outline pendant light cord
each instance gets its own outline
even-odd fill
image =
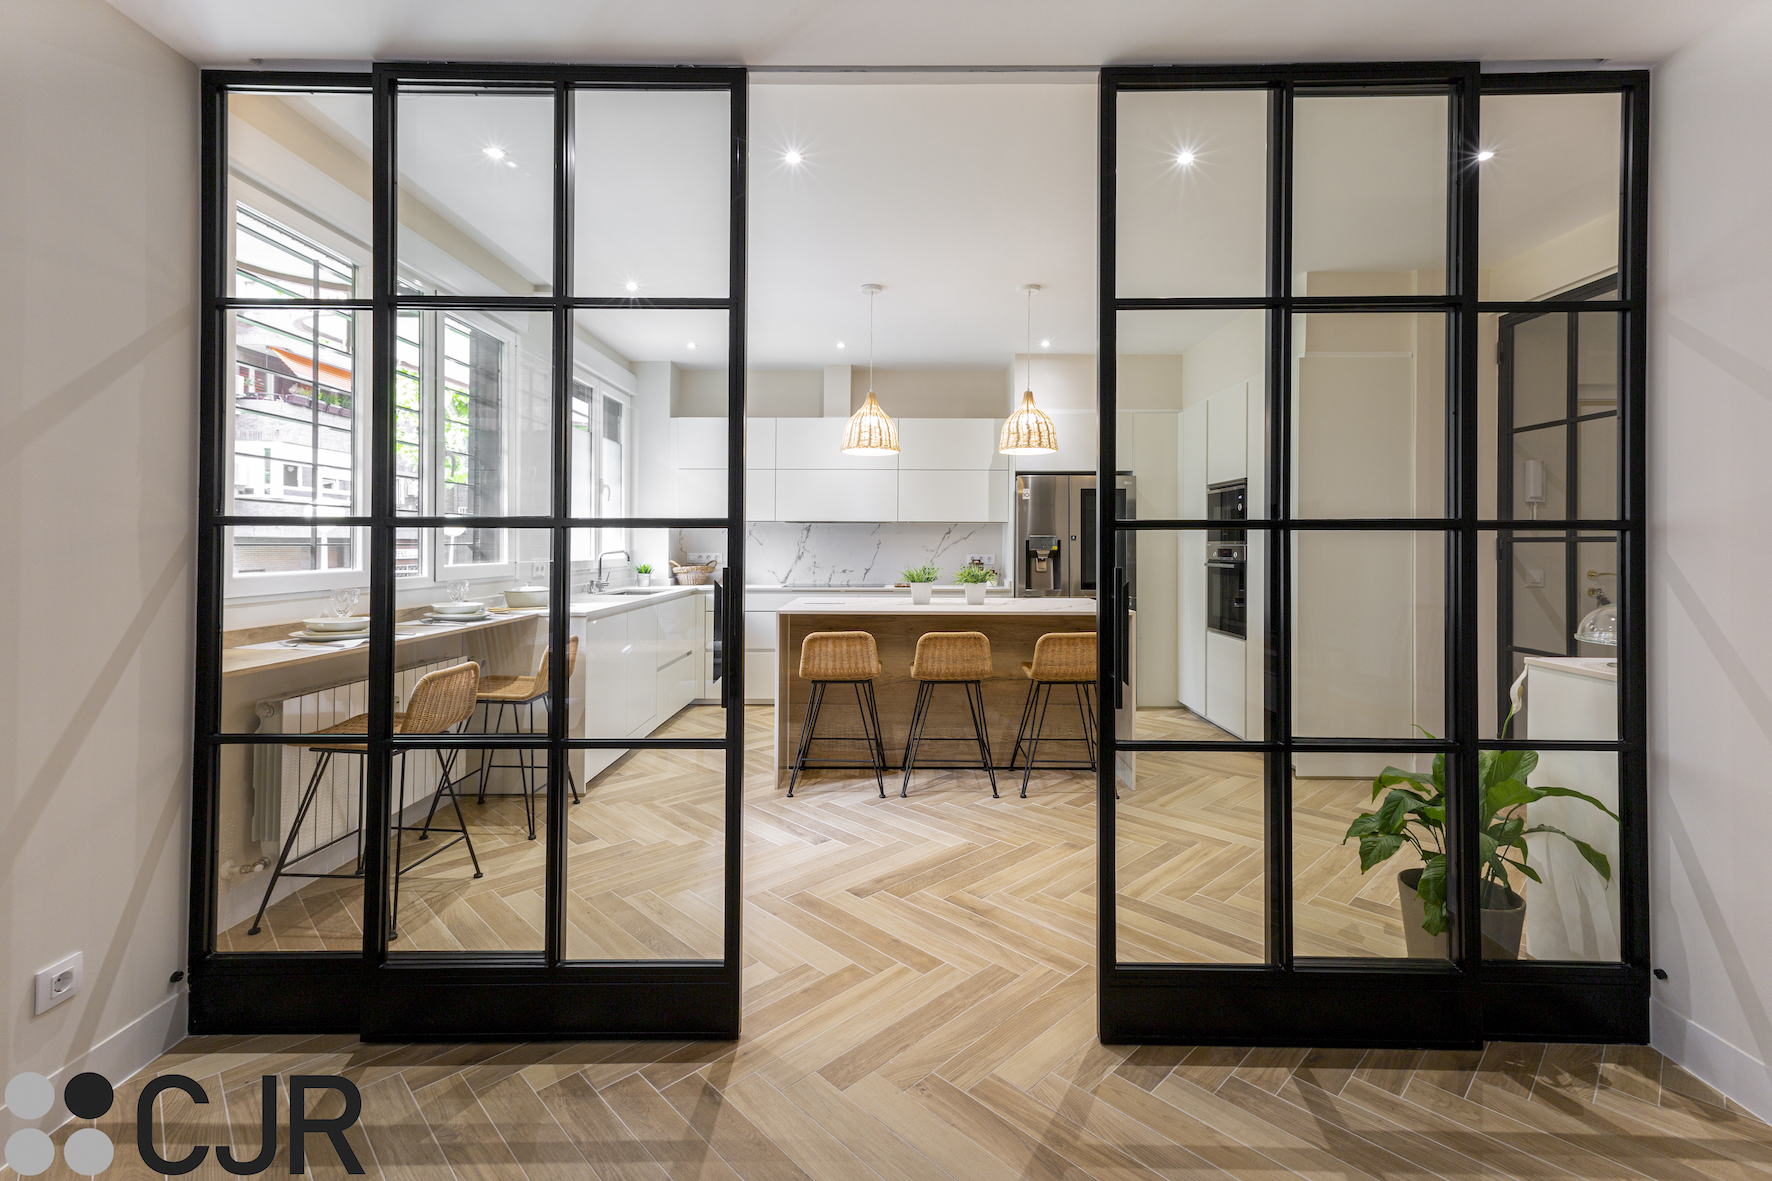
[[[874,302],[875,292],[871,291],[868,293],[869,299],[869,392],[871,396],[874,392]]]
[[[1031,312],[1033,292],[1031,288],[1027,293],[1028,298],[1027,315],[1027,391],[1031,394],[1032,347]]]

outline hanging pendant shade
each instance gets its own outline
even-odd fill
[[[1025,391],[1021,405],[1006,421],[1002,429],[999,448],[1000,453],[1014,455],[1054,453],[1058,450],[1056,428],[1052,418],[1035,405],[1033,392]]]
[[[1033,293],[1041,288],[1039,284],[1026,284],[1021,289],[1028,297],[1027,385],[1021,405],[1005,422],[1000,435],[999,452],[1008,455],[1052,454],[1058,450],[1056,428],[1052,418],[1037,407],[1032,390],[1032,349],[1031,310]]]
[[[865,404],[853,414],[846,425],[841,449],[844,454],[870,456],[886,456],[899,454],[899,441],[895,423],[880,406],[873,391],[873,296],[884,288],[878,284],[864,284],[862,289],[869,297],[869,387]]]

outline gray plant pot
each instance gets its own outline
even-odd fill
[[[1525,900],[1513,892],[1495,884],[1485,884],[1481,916],[1482,950],[1485,959],[1518,959],[1525,917]],[[1398,873],[1399,902],[1404,930],[1407,955],[1411,958],[1449,959],[1449,947],[1447,933],[1431,934],[1423,929],[1424,907],[1416,893],[1422,869],[1412,869]]]

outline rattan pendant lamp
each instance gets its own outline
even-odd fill
[[[869,298],[869,377],[867,398],[863,406],[855,412],[847,423],[843,437],[842,452],[851,455],[876,456],[896,455],[899,451],[899,441],[895,423],[880,407],[873,390],[874,360],[873,299],[883,288],[881,284],[867,283],[860,288]]]
[[[1036,406],[1032,389],[1032,368],[1033,352],[1031,324],[1032,299],[1034,293],[1041,289],[1039,284],[1025,284],[1019,289],[1028,296],[1027,331],[1027,384],[1021,405],[1005,422],[1001,432],[999,448],[1000,453],[1010,455],[1052,454],[1058,450],[1055,424],[1051,418]]]

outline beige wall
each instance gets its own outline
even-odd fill
[[[191,700],[196,318],[197,70],[101,0],[13,0],[0,6],[0,156],[9,163],[0,191],[0,362],[7,376],[0,384],[0,620],[0,753],[5,769],[0,801],[0,1078],[28,1069],[63,1078],[85,1068],[124,1078],[184,1031],[182,987],[169,984],[169,974],[184,967]],[[76,950],[84,953],[84,991],[43,1016],[32,1016],[31,974]],[[5,1115],[0,1137],[19,1125]]]
[[[892,417],[939,418],[999,418],[1005,415],[1004,372],[1002,368],[972,369],[878,369],[873,372],[873,388],[880,403]],[[865,401],[869,380],[869,370],[865,365],[857,365],[851,371],[851,413]]]
[[[820,417],[823,412],[824,375],[821,369],[801,370],[750,370],[747,375],[747,409],[749,417]],[[728,371],[723,369],[682,370],[672,413],[674,417],[724,417],[728,404]]]

